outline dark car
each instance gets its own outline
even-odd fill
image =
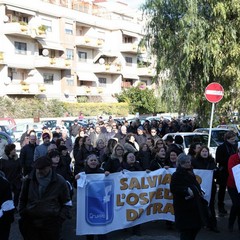
[[[49,129],[52,129],[56,127],[57,123],[57,120],[44,120],[40,122],[43,123],[41,124]]]

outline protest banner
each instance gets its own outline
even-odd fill
[[[232,170],[235,182],[238,192],[239,194],[240,192],[240,164],[237,165],[232,168]]]
[[[174,221],[174,212],[170,187],[171,175],[177,169],[161,169],[148,173],[143,171],[135,172],[121,172],[110,174],[108,177],[103,174],[83,174],[82,180],[80,176],[77,192],[77,220],[76,235],[99,234],[104,234],[116,230],[131,227],[145,222],[157,220],[165,220]],[[205,198],[209,201],[211,193],[211,185],[213,172],[209,170],[194,170],[201,187],[205,193]]]

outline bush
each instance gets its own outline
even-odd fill
[[[48,100],[48,101],[35,98],[34,99],[30,98],[14,99],[6,97],[0,97],[0,117],[26,118],[32,118],[37,116],[49,118],[54,117],[63,117],[67,114],[74,117],[78,116],[80,111],[86,116],[110,115],[123,116],[127,116],[129,113],[129,108],[128,104],[124,103],[103,103],[99,102],[85,103],[72,103],[62,102],[56,99]]]

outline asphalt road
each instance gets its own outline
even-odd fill
[[[131,233],[130,229],[125,229],[112,232],[108,234],[108,239],[111,240],[179,240],[179,235],[177,231],[173,226],[172,230],[167,229],[165,221],[156,221],[150,222],[141,225],[142,231],[142,236],[136,236]],[[215,233],[210,231],[206,229],[202,229],[195,240],[236,240],[240,239],[240,232],[237,227],[237,223],[234,227],[234,232],[229,232],[227,227],[228,225],[228,214],[224,217],[218,217],[218,227],[221,233]],[[83,240],[86,238],[83,236],[75,236],[76,224],[76,219],[74,216],[71,220],[67,220],[64,225],[63,232],[63,240]],[[20,216],[16,215],[15,220],[12,226],[10,240],[22,240],[20,233],[18,228],[17,221]],[[231,202],[228,198],[225,203],[226,203],[226,207],[229,213]],[[73,217],[75,212],[76,208],[74,203],[73,212]]]

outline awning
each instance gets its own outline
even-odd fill
[[[122,75],[124,79],[132,79],[139,80],[139,76],[135,74],[129,73],[123,73]]]
[[[137,33],[129,32],[130,31],[121,30],[123,35],[126,35],[132,37],[139,38],[140,37]]]
[[[35,12],[28,10],[16,7],[11,6],[7,6],[7,9],[12,11],[19,12],[29,15],[35,16],[37,14]]]
[[[83,81],[92,81],[94,82],[98,80],[97,76],[93,73],[91,72],[78,72],[80,71],[77,72],[78,80]]]
[[[115,58],[113,57],[117,58],[118,56],[118,54],[114,52],[102,52],[98,53],[94,59],[94,62],[98,62],[96,61],[101,57],[110,57]]]
[[[38,39],[38,41],[42,46],[43,48],[55,50],[64,51],[64,49],[60,43],[53,42],[41,40],[42,39]]]

